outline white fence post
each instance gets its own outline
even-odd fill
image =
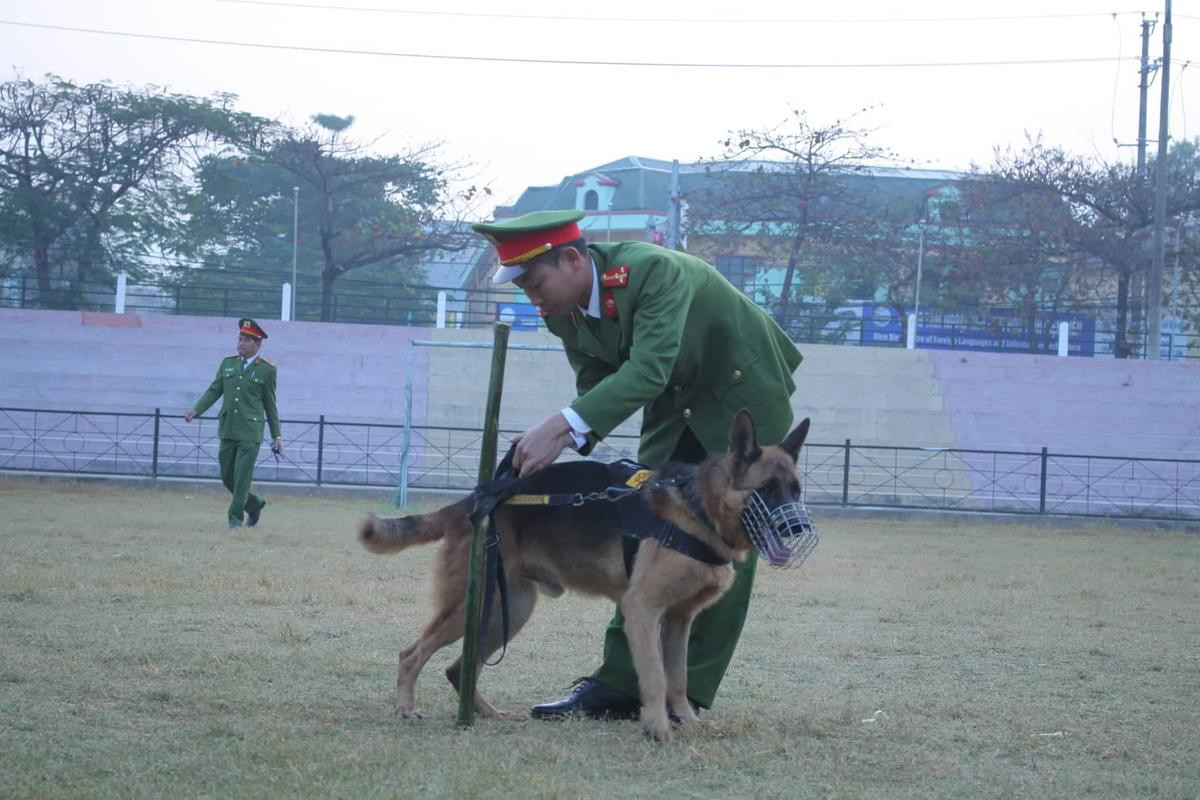
[[[906,349],[915,349],[916,339],[916,332],[917,318],[915,314],[909,314],[908,317]]]
[[[1057,355],[1060,357],[1067,357],[1069,354],[1069,323],[1065,321],[1059,323],[1058,328],[1058,348]]]
[[[114,306],[115,308],[115,313],[121,314],[125,313],[125,307],[127,283],[127,273],[119,273],[117,277],[116,293]]]
[[[292,287],[290,283],[286,282],[282,284],[281,311],[281,321],[290,321],[291,317],[291,301]]]
[[[445,291],[438,291],[437,298],[436,328],[443,329],[446,327],[446,303],[447,297]]]

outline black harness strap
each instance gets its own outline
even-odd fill
[[[500,535],[495,523],[495,510],[500,504],[579,507],[591,502],[606,501],[614,504],[622,531],[623,558],[627,576],[631,576],[638,548],[644,539],[654,539],[660,545],[707,564],[728,565],[731,559],[721,557],[703,541],[653,513],[640,493],[671,487],[679,487],[691,511],[705,524],[712,526],[701,505],[694,485],[694,474],[683,465],[674,465],[675,469],[659,473],[649,481],[650,472],[642,465],[627,459],[608,464],[609,485],[599,491],[527,495],[518,494],[530,479],[517,476],[512,465],[514,448],[510,448],[496,469],[492,481],[476,488],[473,494],[478,504],[469,519],[476,524],[486,517],[488,521],[488,535],[485,541],[485,580],[477,647],[481,662],[491,667],[501,662],[505,654],[510,631],[510,615],[507,583],[500,551]],[[497,591],[499,592],[503,635],[501,652],[494,662],[482,661],[483,650]]]
[[[482,664],[489,666],[499,665],[505,655],[510,632],[510,608],[508,598],[508,587],[500,550],[500,539],[494,516],[495,509],[505,497],[518,490],[522,481],[516,474],[512,465],[515,446],[510,448],[494,472],[493,481],[475,489],[474,495],[479,502],[470,519],[476,524],[486,516],[488,520],[488,535],[485,540],[485,565],[484,594],[477,637],[476,651]],[[501,654],[490,663],[484,659],[484,646],[497,590],[500,596],[502,635]]]
[[[660,545],[707,564],[718,565],[728,564],[731,560],[720,557],[706,543],[670,522],[655,515],[647,504],[634,492],[616,501],[617,508],[623,533],[623,555],[627,576],[631,575],[637,550],[642,540],[648,538],[656,540]],[[681,469],[663,473],[643,486],[651,490],[672,486],[681,487],[686,499],[694,477],[690,471]],[[636,471],[644,468],[633,462],[622,460],[609,465],[610,479],[615,485],[625,485]],[[698,515],[708,525],[708,518],[700,509]]]

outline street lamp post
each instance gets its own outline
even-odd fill
[[[923,248],[925,228],[927,220],[923,219],[919,221],[918,257],[917,264],[916,283],[914,297],[913,330],[913,340],[915,348],[915,338],[917,325],[919,318],[919,307],[923,260]]]
[[[293,220],[293,245],[292,284],[290,318],[294,322],[296,318],[297,275],[298,211],[298,205],[299,187],[294,185],[293,190],[294,219]]]

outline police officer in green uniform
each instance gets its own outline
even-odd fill
[[[779,442],[791,428],[792,374],[802,359],[793,342],[765,312],[734,287],[710,265],[698,258],[643,242],[585,243],[577,223],[585,215],[576,211],[545,211],[472,227],[495,244],[501,263],[493,282],[513,281],[539,310],[551,332],[560,338],[576,378],[577,396],[574,402],[518,436],[513,463],[523,475],[550,464],[570,445],[586,456],[594,445],[640,408],[643,414],[638,457],[642,463],[655,467],[668,460],[694,462],[727,450],[730,422],[741,407],[750,410],[762,442]],[[735,564],[735,582],[723,599],[696,617],[688,644],[688,695],[693,704],[710,708],[743,628],[757,559]],[[569,716],[633,718],[639,710],[637,678],[618,609],[606,632],[602,666],[590,677],[578,681],[569,697],[533,708],[534,718],[553,719]]]
[[[262,441],[264,420],[268,423],[273,441],[272,450],[277,454],[282,452],[280,425],[276,404],[276,366],[257,354],[267,335],[252,318],[242,318],[239,322],[237,354],[223,359],[209,388],[185,415],[187,423],[203,414],[218,398],[223,397],[222,407],[218,416],[219,452],[218,456],[222,481],[233,496],[228,511],[228,528],[242,527],[244,513],[246,525],[252,527],[257,524],[266,501],[250,491],[253,470]]]

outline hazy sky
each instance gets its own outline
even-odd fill
[[[297,123],[317,112],[356,116],[359,137],[380,139],[379,149],[398,152],[410,144],[441,142],[443,160],[470,163],[472,176],[494,188],[497,202],[512,202],[527,185],[555,184],[564,176],[629,155],[686,160],[718,154],[718,140],[731,128],[772,126],[800,107],[818,124],[873,106],[861,119],[874,141],[922,167],[957,169],[989,161],[994,145],[1021,144],[1027,130],[1080,153],[1132,160],[1136,136],[1141,18],[1163,14],[1163,1],[1054,0],[859,2],[643,2],[565,3],[546,0],[277,0],[0,0],[0,52],[6,76],[37,78],[48,72],[76,81],[159,85],[190,94],[235,93],[240,109]],[[1200,56],[1200,0],[1175,0],[1171,77],[1171,133],[1176,138],[1200,135],[1200,66],[1186,63]],[[1159,84],[1150,90],[1149,137],[1157,136]],[[27,24],[138,34],[146,38],[32,27]],[[1162,52],[1162,25],[1151,36],[1151,58]]]

